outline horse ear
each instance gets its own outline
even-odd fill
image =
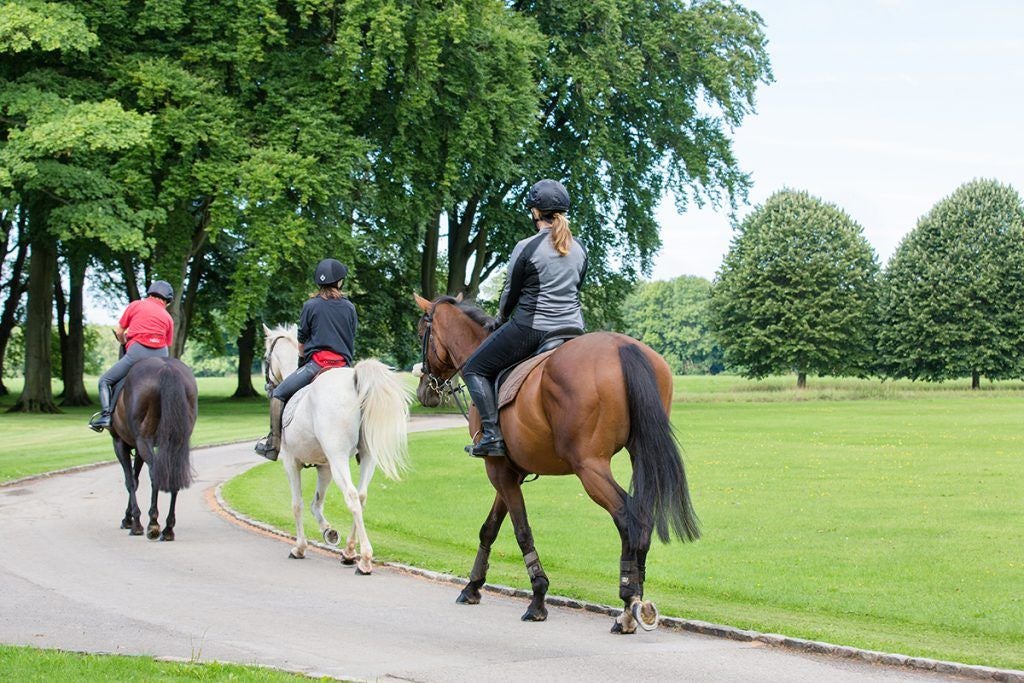
[[[456,302],[460,304],[463,300],[463,293],[459,292],[456,297]]]
[[[265,336],[269,336],[271,332],[270,328],[267,327],[264,322],[262,325]]]
[[[425,313],[429,312],[431,306],[431,302],[415,293],[414,294],[414,299],[419,308]]]

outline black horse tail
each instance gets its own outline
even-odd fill
[[[662,543],[670,540],[670,528],[680,540],[693,541],[700,537],[699,521],[691,503],[684,467],[672,426],[661,402],[654,370],[641,349],[633,343],[619,348],[619,356],[626,384],[630,421],[630,430],[626,446],[631,456],[633,467],[633,475],[627,500],[627,512],[630,543],[637,544],[655,528]]]
[[[182,377],[168,361],[159,371],[158,388],[160,395],[160,415],[157,426],[154,456],[150,463],[150,473],[153,484],[161,491],[173,492],[190,487],[193,475],[190,460],[189,440],[191,435],[192,416],[190,414],[190,400]]]

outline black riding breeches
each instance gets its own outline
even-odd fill
[[[275,389],[272,394],[273,397],[278,399],[285,403],[296,393],[301,389],[310,384],[315,378],[322,368],[314,361],[310,360],[282,381]]]
[[[478,375],[493,381],[502,370],[531,356],[536,350],[545,338],[546,332],[523,326],[512,319],[487,337],[466,362],[462,369],[463,376],[470,374]]]

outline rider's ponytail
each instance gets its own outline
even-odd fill
[[[558,212],[550,214],[550,220],[552,225],[551,232],[551,239],[554,246],[561,256],[568,255],[572,240],[572,234],[570,230],[568,221],[564,213]]]

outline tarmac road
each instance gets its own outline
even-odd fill
[[[608,633],[612,618],[578,609],[551,607],[547,623],[521,623],[526,601],[485,592],[480,606],[456,605],[458,587],[378,565],[372,576],[359,576],[326,553],[311,551],[305,561],[287,560],[290,543],[239,525],[211,507],[213,487],[262,462],[246,443],[193,450],[196,482],[178,497],[176,542],[163,543],[130,536],[118,527],[127,501],[119,466],[113,464],[0,488],[0,642],[80,651],[147,655],[256,664],[345,679],[425,681],[896,681],[951,680],[937,675],[793,651],[667,629],[623,637]],[[461,426],[460,416],[455,423],[445,418],[414,418],[413,429]],[[143,524],[148,506],[149,478],[143,474]],[[373,514],[366,519],[373,540]]]

